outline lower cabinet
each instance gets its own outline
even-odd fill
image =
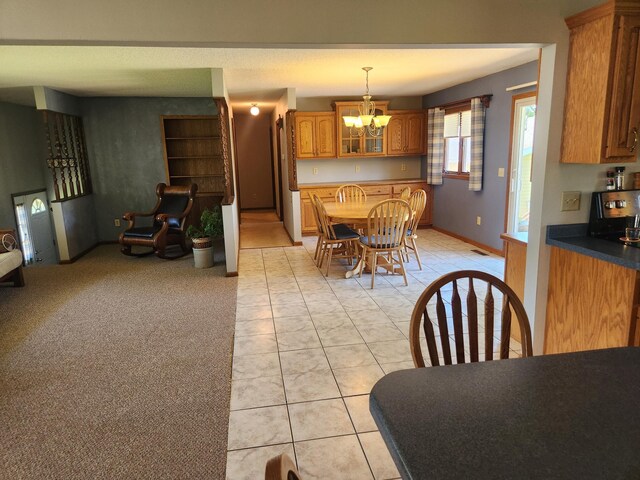
[[[402,190],[408,187],[413,191],[419,189],[424,189],[427,194],[427,204],[420,222],[420,226],[429,226],[432,222],[432,213],[433,195],[430,186],[422,180],[406,181],[399,183],[393,181],[365,182],[358,183],[365,191],[368,198],[383,200],[390,198],[399,198]],[[331,203],[335,201],[335,194],[338,188],[346,182],[338,184],[306,185],[300,185],[301,211],[301,227],[303,235],[313,235],[317,234],[317,229],[311,202],[310,194],[315,194],[319,196],[324,203]]]

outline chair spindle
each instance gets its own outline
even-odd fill
[[[461,302],[456,279],[452,282],[453,288],[451,300],[453,319],[454,336],[455,342],[457,363],[465,363],[464,345],[463,324]]]
[[[500,359],[505,359],[509,358],[510,343],[511,321],[511,308],[508,297],[504,295],[504,299],[502,309],[502,316],[501,320],[502,324],[501,329],[501,340]]]
[[[467,298],[467,314],[469,337],[470,359],[471,362],[478,362],[478,326],[477,303],[477,299],[473,283],[473,279],[469,277],[469,290]]]
[[[485,297],[485,360],[489,361],[493,359],[493,341],[494,319],[494,300],[492,292],[492,288],[490,284],[487,284],[487,293]]]

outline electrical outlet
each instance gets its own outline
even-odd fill
[[[403,163],[401,165],[401,171],[406,171],[406,165],[407,164]]]
[[[499,168],[498,171],[498,177],[504,177],[505,175],[505,169],[503,168]]]
[[[481,216],[477,216],[476,221],[476,223],[478,226],[481,225]]]
[[[315,167],[313,169],[313,175],[317,175],[318,173],[318,169],[319,168]]]
[[[568,192],[562,192],[561,205],[561,211],[576,211],[580,209],[580,204],[581,192],[577,191],[570,191]]]
[[[116,218],[115,220],[114,218],[114,225],[115,227],[119,227],[121,226],[120,219]]]
[[[358,172],[360,172],[360,167],[359,165],[355,165],[355,170],[356,174]]]

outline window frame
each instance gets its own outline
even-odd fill
[[[451,114],[459,114],[458,133],[458,141],[459,145],[458,150],[458,170],[455,172],[446,170],[446,161],[443,162],[443,178],[451,178],[456,179],[469,180],[470,172],[463,172],[462,170],[464,149],[464,139],[470,137],[465,137],[461,136],[460,125],[462,112],[467,111],[471,111],[471,104],[470,100],[445,108],[445,116]],[[444,151],[444,158],[447,159],[446,138],[456,138],[454,137],[444,137],[444,143],[443,147]]]

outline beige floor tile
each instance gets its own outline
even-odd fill
[[[344,312],[336,314],[332,313],[315,314],[311,315],[312,320],[315,326],[318,331],[322,330],[331,329],[344,326],[354,326],[350,319],[348,315]]]
[[[278,350],[275,334],[267,334],[265,335],[256,335],[239,337],[235,337],[234,348],[234,356],[252,355],[256,354],[277,352]]]
[[[386,314],[377,306],[373,309],[361,310],[350,310],[346,312],[356,326],[372,324],[387,323],[390,321]]]
[[[390,454],[379,432],[363,433],[358,435],[368,461],[376,480],[387,480],[399,478],[400,475]]]
[[[263,377],[248,379],[238,379],[232,381],[230,406],[232,410],[236,410],[278,405],[285,404],[285,397],[282,376],[277,374],[277,376]]]
[[[276,317],[274,320],[276,332],[279,334],[287,332],[295,332],[297,331],[315,329],[314,325],[309,315],[302,315],[304,316],[284,317]]]
[[[317,331],[323,346],[326,347],[344,345],[362,344],[364,341],[355,326],[345,325],[331,329],[322,329]]]
[[[277,336],[278,347],[280,352],[295,350],[318,348],[322,346],[315,330],[307,329],[309,330],[303,330],[292,332],[279,333]]]
[[[358,345],[353,345],[329,347],[325,348],[326,357],[327,357],[332,368],[346,368],[367,365],[374,365],[378,363],[371,353],[367,345],[363,344]]]
[[[308,291],[303,293],[305,302],[310,303],[327,303],[327,304],[331,303],[336,304],[339,302],[338,299],[334,293],[320,292],[312,291]]]
[[[380,364],[402,362],[408,362],[412,361],[410,345],[407,339],[402,340],[379,342],[372,342],[368,344],[371,351],[376,359]]]
[[[304,300],[302,294],[298,292],[291,293],[271,293],[270,296],[271,304],[274,305],[290,304],[295,303],[300,304],[304,303]]]
[[[263,293],[255,295],[238,295],[237,300],[237,306],[255,306],[270,305],[270,298],[265,288]]]
[[[323,480],[349,478],[349,480],[369,480],[373,478],[362,449],[355,434],[346,436],[298,442],[294,444],[301,476],[305,480]]]
[[[233,362],[232,379],[241,379],[256,378],[264,376],[273,376],[281,374],[279,356],[275,353],[270,353],[244,356],[234,355]]]
[[[360,433],[379,430],[369,410],[369,395],[360,395],[358,396],[345,397],[344,400],[351,418],[355,427],[356,432]]]
[[[354,298],[345,298],[341,299],[341,303],[347,312],[351,311],[374,310],[378,308],[378,306],[374,300],[369,297],[356,297]]]
[[[369,394],[375,383],[385,374],[378,365],[363,366],[338,369],[333,369],[334,374],[342,395],[347,396]]]
[[[357,327],[360,333],[366,342],[376,342],[396,340],[406,340],[406,338],[402,332],[391,322],[383,324],[376,324],[360,325]]]
[[[355,433],[353,426],[342,398],[294,404],[288,406],[294,442],[306,440],[350,434]]]
[[[381,367],[386,374],[388,374],[395,371],[415,368],[413,361],[402,361],[404,362],[388,363],[384,363],[380,364]]]
[[[278,304],[272,306],[273,314],[274,318],[288,317],[299,316],[309,316],[309,312],[306,305],[303,303],[298,304]]]
[[[311,315],[318,314],[335,314],[339,313],[343,314],[346,313],[340,302],[336,299],[335,301],[329,302],[307,302],[307,307]]]
[[[315,349],[309,349],[280,352],[280,359],[282,367],[282,374],[288,375],[298,374],[315,371],[329,371],[330,367],[323,348],[317,348]]]
[[[233,450],[292,442],[287,407],[283,406],[268,407],[245,410],[232,411],[230,414],[229,426],[228,445],[229,450]]]
[[[235,333],[236,337],[245,336],[266,334],[270,334],[275,333],[274,324],[273,319],[264,319],[240,322],[236,322],[235,329]]]
[[[268,460],[282,454],[287,454],[294,462],[295,456],[292,442],[286,444],[231,451],[227,455],[227,459],[226,480],[254,480],[264,478],[266,464]]]
[[[249,305],[238,305],[236,311],[236,321],[246,321],[272,318],[272,311],[270,305],[247,306]]]
[[[293,403],[318,400],[334,398],[340,397],[340,393],[333,375],[330,370],[323,371],[313,371],[297,374],[283,375],[285,388],[287,403]]]

